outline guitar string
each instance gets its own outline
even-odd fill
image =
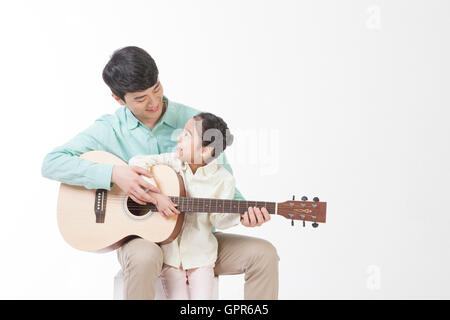
[[[195,212],[208,212],[239,213],[243,213],[247,211],[249,207],[265,207],[271,215],[271,211],[275,211],[275,202],[270,202],[246,200],[221,199],[207,198],[194,198],[175,196],[169,196],[172,198],[177,198],[181,200],[181,206],[187,206]],[[144,205],[135,202],[131,199],[132,203],[127,205],[127,208],[132,209],[147,209],[151,210],[157,208],[155,204],[149,202],[148,204]],[[111,195],[111,194],[106,197],[106,202],[118,203],[122,203],[126,200],[128,201],[129,196],[125,195]],[[207,200],[210,202],[208,205],[214,210],[208,211],[203,211],[202,209],[206,204]],[[228,202],[223,202],[222,205],[218,204],[217,202],[222,200],[223,201],[239,201],[238,205]],[[242,208],[243,210],[240,209],[242,202],[246,202],[246,206]],[[211,202],[211,200],[217,203],[216,204],[215,207]],[[233,209],[238,210],[238,212],[234,212]],[[178,206],[174,206],[178,209],[179,210]],[[253,206],[248,204],[255,204]],[[173,201],[175,199],[170,199]],[[183,199],[188,199],[187,201]]]
[[[171,198],[185,199],[189,199],[189,201],[234,201],[239,202],[239,201],[243,202],[247,202],[272,203],[270,202],[272,201],[268,201],[248,200],[241,200],[227,199],[207,198],[188,197],[172,196],[167,196]],[[107,196],[106,199],[123,199],[130,196],[124,195],[122,196]],[[273,203],[275,203],[275,202],[271,202]]]
[[[169,196],[167,197],[182,199],[180,200],[184,201],[184,199],[190,199],[187,201],[194,201],[193,199],[199,199],[195,201],[233,201],[240,203],[246,202],[251,203],[264,203],[272,205],[274,205],[278,202],[267,201],[247,200],[222,199],[210,198],[200,198],[192,197],[194,198],[188,197],[173,196]],[[127,195],[117,195],[119,196],[111,195],[106,196],[107,200],[107,201],[112,200],[117,200],[122,201],[126,198],[127,198],[131,197]],[[318,205],[322,202],[315,202],[316,205]],[[310,208],[309,205],[308,208]]]
[[[270,201],[266,201],[248,200],[241,200],[227,199],[207,198],[190,197],[174,196],[169,196],[167,197],[183,199],[188,199],[192,200],[193,199],[197,199],[201,201],[211,201],[209,200],[218,201],[233,201],[252,202],[265,202],[270,203]],[[127,195],[121,195],[117,196],[113,195],[107,195],[106,199],[123,199],[126,197],[130,197]]]
[[[227,204],[216,206],[209,204],[212,210],[204,211],[205,212],[219,212],[224,211],[224,213],[243,213],[247,211],[249,207],[255,207],[253,206],[246,206],[242,208],[244,210],[241,210],[239,205],[233,207],[229,202]],[[203,211],[202,208],[206,204],[202,200],[194,204],[192,198],[184,198],[184,197],[180,199],[190,199],[185,203],[180,203],[182,207],[186,206],[196,212],[203,212]],[[142,205],[134,202],[127,205],[127,208],[132,209],[156,209],[156,205],[152,203],[150,204]],[[109,199],[112,197],[107,197],[106,203],[108,203],[108,200],[113,203],[123,203],[125,200],[125,196],[121,196],[114,199]],[[260,207],[264,207],[271,213],[270,211],[275,211],[275,203],[270,203],[264,202],[267,204],[264,206],[257,206]],[[262,202],[260,201],[230,200],[228,199],[211,199],[214,200],[241,201],[246,202]],[[236,210],[236,209],[240,212],[234,212],[233,209]],[[178,209],[178,205],[174,207]],[[207,198],[206,201],[210,201]]]
[[[216,202],[223,201],[230,201],[228,202],[223,202],[223,205],[229,205],[231,201],[236,202],[238,206],[240,202],[241,203],[255,203],[255,207],[257,203],[258,204],[275,205],[275,202],[270,202],[250,200],[236,200],[230,199],[198,198],[181,197],[173,196],[168,196],[171,198],[176,198],[180,199],[180,202],[189,202],[189,205],[193,205],[195,200],[195,205],[205,205],[207,201],[211,202],[212,201],[218,203]],[[129,196],[107,196],[106,201],[117,201],[122,202],[127,198],[129,198]],[[171,199],[172,201],[176,201],[176,199]],[[209,203],[208,205],[214,205],[210,203]],[[183,199],[188,199],[187,201]],[[133,200],[131,199],[131,201],[135,201]]]
[[[192,206],[197,207],[201,206],[202,207],[207,205],[213,208],[223,207],[226,208],[230,207],[231,208],[238,208],[241,206],[238,204],[229,203],[217,204],[212,204],[204,202],[198,202],[188,201],[185,203],[181,203],[186,201],[181,201],[178,203],[172,199],[172,200],[176,204],[184,206]],[[252,201],[242,201],[248,204],[242,208],[255,207],[275,207],[275,203],[269,203],[265,202],[265,204],[260,202]],[[111,202],[118,203],[122,203],[126,200],[127,201],[129,200],[124,198],[122,199],[111,199],[106,199],[106,203]],[[131,200],[134,203],[130,203],[128,206],[133,206],[137,208],[145,206],[154,204],[150,202],[144,205],[142,205]],[[227,201],[233,201],[232,199]],[[253,203],[255,205],[249,205]]]
[[[221,206],[209,205],[207,206],[203,204],[195,204],[195,205],[191,203],[174,203],[178,206],[197,207],[208,207],[217,209],[220,208],[224,208],[237,209],[240,207],[238,206],[227,206],[229,205]],[[131,203],[126,205],[129,207],[132,206],[136,208],[147,206],[156,206],[156,205],[152,203],[148,203],[144,205],[142,205],[138,203]],[[252,207],[250,208],[256,207],[260,208],[261,207],[269,208],[276,207],[273,205],[263,205],[261,206],[257,205],[253,206],[249,205],[250,206],[241,206],[241,208],[247,208]],[[109,201],[111,203],[125,203],[122,201],[116,201],[112,200],[114,201]],[[109,202],[107,201],[106,201],[107,204]]]
[[[196,204],[190,203],[176,203],[175,201],[175,204],[183,206],[194,207],[203,207],[207,204],[201,203],[194,203]],[[152,203],[148,203],[144,205],[142,205],[138,203],[131,203],[126,206],[129,207],[139,208],[147,206],[156,206]],[[221,207],[224,208],[239,208],[239,205],[235,206],[229,205],[228,204],[224,205],[207,205],[213,208],[217,209]],[[254,207],[264,207],[269,208],[275,207],[274,203],[273,205],[266,204],[261,206],[259,205],[251,206],[251,205],[243,207],[243,208]],[[110,202],[111,203],[122,203],[126,200],[108,199],[107,199],[106,203]]]
[[[188,209],[177,209],[181,212],[189,212],[208,213],[216,213],[235,214],[242,214],[248,211],[249,210],[235,211],[227,210],[223,211],[217,210],[210,210],[206,211],[201,209],[201,208],[192,208]],[[130,207],[126,207],[130,210],[136,209],[138,210],[159,212],[157,208],[146,208]],[[268,209],[268,213],[270,214],[274,214],[274,210]]]
[[[204,202],[200,202],[186,201],[177,201],[172,199],[173,203],[178,203],[186,205],[191,205],[206,206],[206,205],[214,207],[219,206],[228,206],[235,207],[239,206],[239,202],[238,204],[234,204],[229,202],[220,204],[215,204],[207,203],[208,201]],[[248,201],[244,201],[249,205],[245,207],[252,206],[275,206],[275,203],[260,202]],[[106,199],[106,202],[121,202],[128,201],[128,199]],[[130,200],[134,202],[130,204],[142,205],[132,200]],[[147,202],[147,204],[151,204],[153,202]],[[243,202],[241,202],[241,207]]]

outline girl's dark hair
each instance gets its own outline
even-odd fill
[[[226,123],[222,118],[211,113],[202,112],[192,117],[197,120],[202,120],[202,147],[213,146],[212,160],[218,157],[226,148],[232,144],[234,138],[229,129]],[[221,139],[221,141],[216,141],[216,139]]]
[[[103,70],[102,77],[105,82],[114,94],[123,100],[127,92],[134,92],[146,90],[156,84],[159,73],[155,62],[151,56],[143,49],[133,46],[129,46],[116,50],[113,54]]]

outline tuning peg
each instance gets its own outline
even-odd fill
[[[292,200],[295,200],[295,195],[293,195]]]
[[[316,228],[320,225],[316,222],[314,222],[313,224],[312,222],[312,227],[315,228]]]
[[[295,217],[294,216],[294,214],[290,213],[287,215],[291,218]],[[294,226],[294,221],[292,218],[291,222],[291,226]]]
[[[303,220],[303,227],[306,227],[305,220]]]
[[[317,197],[315,197],[314,196],[313,201],[318,202],[319,202],[319,198]]]
[[[300,199],[303,201],[307,201],[309,199],[305,196],[304,196]]]

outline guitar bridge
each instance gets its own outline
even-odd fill
[[[107,195],[107,190],[105,189],[98,189],[96,190],[95,199],[94,210],[96,218],[96,223],[104,223],[105,218],[105,214]]]

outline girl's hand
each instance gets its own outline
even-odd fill
[[[173,203],[169,197],[160,193],[152,193],[152,195],[156,200],[157,201],[156,205],[159,213],[165,217],[169,217],[180,213],[180,211],[176,209],[177,204]]]
[[[266,208],[264,207],[260,208],[256,207],[249,207],[247,211],[245,213],[241,214],[241,224],[247,227],[251,227],[260,226],[264,223],[270,220],[270,215]]]

